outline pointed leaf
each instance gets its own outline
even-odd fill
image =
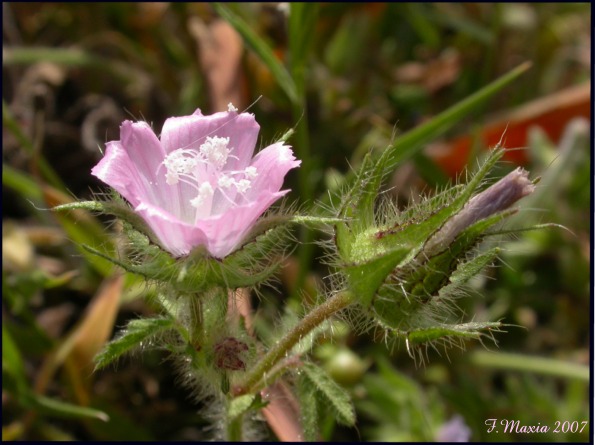
[[[414,345],[428,342],[448,337],[466,338],[479,339],[483,335],[481,331],[490,330],[498,330],[502,325],[498,322],[471,322],[468,323],[449,325],[444,324],[422,329],[411,331],[407,333],[407,339],[410,345]]]
[[[37,411],[41,412],[49,416],[54,416],[68,418],[88,418],[101,420],[105,422],[109,421],[109,417],[105,412],[91,408],[72,404],[37,394],[30,394],[30,400],[32,405],[36,407]]]
[[[531,63],[525,62],[468,97],[434,117],[430,120],[398,137],[395,142],[384,150],[381,156],[387,158],[383,167],[387,171],[391,171],[402,161],[414,155],[423,149],[425,143],[443,134],[480,106],[485,104],[488,100],[516,79],[531,67]],[[348,178],[348,182],[352,184],[351,191],[356,190],[362,177],[362,172],[370,169],[374,164],[366,161],[366,157],[360,168],[355,173],[355,177]],[[353,202],[350,198],[343,200],[343,204]],[[338,216],[348,216],[340,212]],[[328,202],[326,196],[323,202]]]
[[[339,423],[350,426],[355,424],[355,411],[351,400],[347,392],[340,387],[325,371],[313,364],[305,362],[302,369],[305,375],[313,385],[325,401],[329,402],[334,412]]]
[[[9,331],[3,323],[2,330],[2,366],[3,372],[5,371],[14,379],[17,392],[24,392],[28,387],[24,364],[20,352]]]
[[[96,370],[104,367],[126,353],[137,347],[142,346],[143,342],[149,341],[157,335],[174,328],[175,324],[174,320],[162,317],[146,319],[132,320],[120,336],[109,344],[95,357],[96,365]]]
[[[280,86],[288,96],[292,103],[297,103],[298,99],[297,90],[294,82],[287,70],[277,58],[270,47],[261,37],[257,35],[249,25],[225,5],[221,3],[211,3],[219,15],[224,19],[241,35],[245,42],[260,58],[270,70]]]
[[[300,412],[301,422],[304,433],[304,440],[310,442],[319,440],[319,416],[316,397],[315,398],[316,389],[308,377],[304,375],[300,375],[297,386],[297,393],[300,403]]]
[[[390,163],[394,168],[398,163],[411,156],[427,142],[437,137],[457,123],[465,116],[469,114],[480,106],[484,104],[493,96],[519,77],[531,67],[531,62],[525,62],[481,89],[475,93],[421,125],[397,138],[391,150],[391,158]]]

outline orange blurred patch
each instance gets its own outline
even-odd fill
[[[493,147],[502,139],[503,145],[508,148],[526,147],[528,131],[532,126],[538,126],[542,128],[551,140],[557,143],[569,121],[580,116],[590,119],[590,99],[591,89],[590,84],[586,83],[566,89],[534,101],[494,119],[485,126],[481,134],[481,141],[485,147]],[[454,176],[464,169],[471,150],[473,139],[473,135],[464,135],[451,141],[434,145],[429,149],[428,154],[448,175]],[[523,166],[527,161],[527,152],[522,150],[506,152],[504,159]]]

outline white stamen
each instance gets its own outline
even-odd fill
[[[246,167],[246,168],[244,171],[246,178],[251,179],[253,179],[258,176],[258,173],[256,167],[252,166],[248,166],[250,167]]]
[[[228,105],[228,112],[236,112],[238,111],[238,107],[237,109],[231,102]]]
[[[167,169],[169,170],[166,173],[166,183],[169,185],[173,185],[177,184],[179,180],[179,176],[177,172]]]
[[[166,167],[165,178],[168,185],[175,186],[182,183],[189,186],[198,193],[189,202],[192,207],[198,209],[195,215],[208,216],[212,210],[215,191],[219,191],[220,195],[230,202],[232,206],[236,205],[236,193],[243,195],[252,187],[252,180],[258,176],[258,169],[253,166],[249,166],[242,170],[226,170],[225,166],[230,158],[239,159],[230,152],[234,149],[229,147],[230,137],[209,136],[198,149],[190,149],[182,148],[173,151],[166,156],[162,163]],[[232,187],[236,188],[234,193],[230,193],[233,191]]]
[[[234,185],[235,181],[230,177],[227,175],[222,175],[218,180],[218,185],[219,187],[228,188],[232,185]]]
[[[229,143],[229,138],[216,137],[207,137],[206,142],[200,146],[199,151],[209,163],[214,165],[219,171],[224,166],[227,161],[230,151],[227,147]]]
[[[179,182],[179,175],[189,175],[197,165],[196,153],[190,150],[178,149],[167,155],[163,162],[167,170],[166,175],[166,183],[173,186]]]
[[[251,185],[251,181],[247,179],[240,179],[242,180],[236,182],[235,184],[237,189],[240,193],[244,193],[249,189]]]
[[[214,192],[212,187],[209,182],[204,182],[199,186],[198,195],[190,201],[190,202],[193,207],[198,208],[204,204],[205,200],[213,196]]]

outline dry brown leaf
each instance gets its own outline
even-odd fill
[[[189,20],[188,27],[191,34],[196,40],[199,48],[199,59],[208,84],[206,89],[209,93],[212,111],[226,111],[228,103],[233,103],[237,108],[242,109],[246,106],[246,91],[241,61],[244,50],[242,38],[228,23],[220,19],[215,20],[208,25],[197,17],[193,17]]]

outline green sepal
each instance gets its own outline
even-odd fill
[[[499,322],[468,322],[470,323],[454,324],[450,325],[446,324],[442,324],[432,327],[413,330],[404,333],[409,346],[413,346],[430,342],[447,338],[474,339],[479,339],[483,335],[483,331],[499,330],[503,325]]]
[[[380,286],[384,283],[388,276],[403,259],[413,250],[406,245],[401,248],[396,248],[390,252],[362,264],[347,265],[343,267],[343,272],[347,275],[350,289],[357,298],[361,305],[368,307],[371,303]]]
[[[495,149],[490,154],[488,158],[452,202],[431,214],[422,222],[416,222],[412,224],[402,225],[396,227],[392,230],[385,231],[379,241],[382,244],[403,243],[403,239],[410,245],[415,246],[426,240],[434,233],[440,229],[446,222],[450,218],[460,211],[476,192],[479,186],[486,176],[504,154],[504,150],[500,149]]]
[[[149,342],[158,335],[176,328],[175,322],[172,318],[159,317],[155,318],[150,318],[133,320],[129,322],[125,330],[121,333],[119,337],[107,344],[104,348],[95,358],[96,366],[96,370],[102,368],[116,360],[124,354],[129,352],[137,348],[146,346],[142,342]]]
[[[495,259],[500,251],[497,247],[468,260],[468,254],[482,239],[487,229],[501,221],[513,212],[509,210],[491,216],[472,225],[463,231],[453,242],[448,249],[430,258],[425,258],[423,250],[413,261],[401,267],[397,267],[385,284],[379,288],[377,295],[372,304],[375,317],[384,325],[391,328],[402,329],[413,327],[419,322],[416,316],[433,298],[442,297],[447,297],[462,284],[478,273]]]
[[[159,244],[159,240],[154,233],[141,216],[130,207],[116,192],[112,193],[110,201],[82,201],[60,205],[52,208],[52,211],[64,211],[82,209],[93,212],[112,215],[130,224],[136,230],[148,236],[152,243]]]
[[[263,247],[264,243],[273,246],[275,241],[279,242],[278,229],[271,229],[253,244],[259,244],[252,251],[248,245],[221,260],[208,256],[204,247],[197,248],[187,257],[176,259],[155,245],[150,244],[148,238],[136,230],[129,229],[127,235],[132,244],[138,252],[142,253],[142,261],[128,262],[113,258],[94,248],[86,245],[81,246],[92,253],[106,259],[130,272],[158,282],[166,283],[173,287],[176,291],[185,293],[190,292],[195,293],[207,290],[213,287],[226,287],[231,289],[254,286],[261,283],[271,277],[279,267],[279,262],[272,262],[266,255],[267,249]]]
[[[430,205],[437,205],[448,199],[447,191],[427,202],[421,216],[414,216],[414,209],[405,214],[408,220],[401,218],[393,225],[387,224],[383,227],[369,227],[364,231],[361,226],[356,226],[354,222],[351,227],[346,223],[336,225],[336,243],[343,263],[342,267],[347,276],[350,289],[355,293],[363,306],[369,307],[380,287],[392,271],[410,261],[422,251],[424,243],[445,224],[448,219],[458,213],[475,193],[481,182],[503,154],[503,150],[497,149],[492,151],[485,163],[465,186],[455,191],[459,192],[438,210],[430,211]],[[373,207],[369,200],[370,190],[365,193],[367,181],[358,178],[356,182],[361,184],[361,191],[352,190],[348,192],[349,199],[355,199],[355,203],[351,207],[346,203],[339,213],[343,217],[352,217],[351,209],[357,208],[360,202],[368,210]],[[372,178],[368,179],[370,183],[381,173],[373,170]],[[361,219],[366,220],[366,215]],[[365,175],[360,173],[360,177]]]

